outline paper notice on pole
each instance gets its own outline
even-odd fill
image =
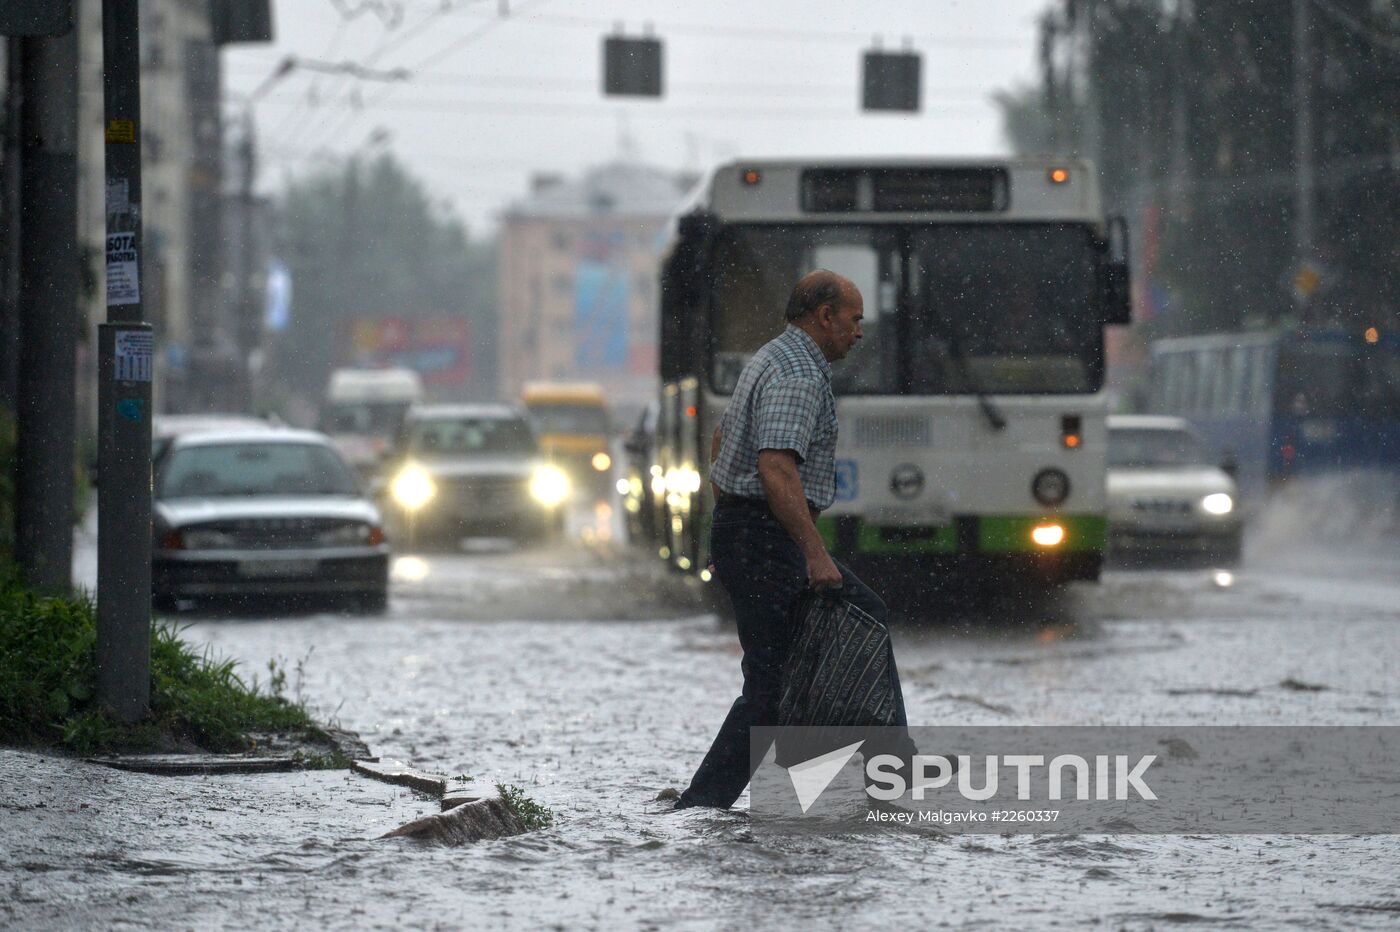
[[[106,241],[107,306],[136,304],[140,303],[140,290],[135,232],[108,234]]]
[[[121,331],[115,334],[115,354],[114,379],[118,381],[133,381],[148,382],[152,381],[152,363],[154,344],[153,334],[148,331]]]
[[[106,189],[106,215],[111,216],[119,216],[131,213],[131,206],[129,193],[130,187],[127,179],[122,179],[107,180]]]

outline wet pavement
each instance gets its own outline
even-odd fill
[[[739,686],[737,638],[695,592],[624,548],[598,540],[518,553],[505,547],[400,558],[388,616],[195,617],[187,634],[257,671],[279,658],[320,714],[360,733],[376,752],[444,773],[519,785],[558,814],[555,828],[460,850],[372,839],[396,818],[429,812],[427,800],[341,773],[247,778],[161,778],[101,775],[0,753],[0,806],[17,829],[0,851],[0,920],[12,925],[307,926],[685,927],[885,924],[1153,928],[1179,924],[1330,927],[1393,926],[1400,913],[1400,838],[1321,836],[951,836],[907,832],[839,837],[780,836],[754,830],[743,811],[670,813],[653,799],[662,788],[684,785]],[[1111,571],[1100,586],[1077,586],[1059,598],[936,606],[894,631],[911,721],[923,724],[1391,724],[1400,710],[1394,667],[1400,652],[1400,561],[1373,548],[1353,557],[1330,549],[1248,560],[1242,568]]]

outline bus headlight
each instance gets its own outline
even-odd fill
[[[1060,545],[1065,540],[1065,530],[1063,526],[1058,524],[1046,524],[1036,526],[1031,533],[1032,541],[1039,547],[1054,547]]]
[[[1233,509],[1234,503],[1232,497],[1226,493],[1214,493],[1204,497],[1201,502],[1202,509],[1212,515],[1222,516],[1230,513]]]
[[[1053,507],[1062,504],[1068,497],[1070,493],[1070,480],[1067,474],[1061,470],[1054,468],[1047,468],[1041,470],[1034,476],[1031,487],[1032,494],[1036,501],[1044,506]]]
[[[612,462],[610,455],[607,452],[599,452],[594,454],[591,460],[591,464],[593,469],[598,472],[606,472],[611,468]]]
[[[426,471],[415,465],[408,465],[396,475],[391,484],[390,491],[393,498],[404,509],[411,512],[419,510],[436,496],[436,485]]]
[[[530,493],[535,500],[546,507],[552,508],[562,504],[570,495],[570,482],[568,476],[559,468],[552,466],[541,466],[535,472],[530,481]]]

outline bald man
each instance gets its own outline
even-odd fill
[[[841,588],[842,596],[883,622],[888,612],[879,597],[829,554],[815,524],[819,514],[835,499],[836,405],[831,385],[831,363],[844,358],[862,335],[863,299],[852,281],[824,269],[805,275],[794,287],[786,308],[784,332],[761,348],[745,366],[713,440],[711,478],[717,496],[710,537],[716,577],[731,598],[743,651],[744,687],[676,808],[696,806],[730,807],[742,793],[758,761],[750,761],[749,727],[775,723],[782,667],[793,637],[788,610],[805,588]],[[897,725],[907,723],[892,656],[889,665],[896,687]],[[912,742],[895,752],[912,753]]]

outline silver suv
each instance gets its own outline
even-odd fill
[[[385,472],[383,487],[386,511],[391,515],[400,538],[415,544],[454,545],[465,537],[506,537],[522,540],[546,539],[561,530],[571,489],[567,475],[544,460],[524,409],[503,404],[423,405],[410,410],[405,419],[395,453]]]

